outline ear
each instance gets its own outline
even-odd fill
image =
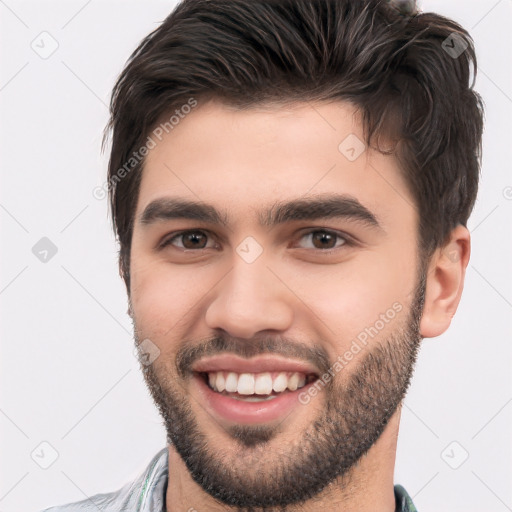
[[[459,225],[450,232],[450,239],[442,248],[438,248],[431,258],[428,271],[426,283],[425,302],[420,327],[421,335],[426,338],[430,338],[438,336],[447,330],[456,311],[462,294],[466,269],[470,256],[470,233],[466,227]]]

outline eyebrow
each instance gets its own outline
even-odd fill
[[[258,215],[258,219],[261,226],[271,228],[287,222],[306,220],[311,220],[343,218],[360,222],[369,227],[384,231],[375,214],[365,207],[355,197],[348,195],[330,194],[328,195],[318,195],[310,198],[279,202],[275,203],[270,209]],[[139,224],[146,226],[162,221],[177,219],[187,219],[200,221],[229,228],[229,220],[226,214],[217,210],[214,206],[198,201],[193,201],[177,197],[165,197],[153,200],[139,216]]]

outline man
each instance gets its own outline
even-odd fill
[[[410,3],[363,0],[185,0],[136,49],[115,86],[111,106],[112,148],[108,171],[114,227],[120,242],[120,273],[126,284],[135,336],[145,380],[165,423],[168,443],[136,481],[115,492],[49,510],[158,511],[302,511],[385,512],[417,510],[406,490],[392,481],[400,414],[421,341],[445,333],[459,304],[470,253],[470,236],[466,226],[478,190],[483,108],[469,78],[477,63],[469,34],[453,21],[434,14],[416,12]]]

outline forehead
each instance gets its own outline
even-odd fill
[[[160,130],[158,139],[153,136],[155,144],[146,157],[135,217],[141,219],[144,210],[152,203],[170,196],[215,205],[224,223],[235,224],[238,220],[238,214],[250,215],[261,225],[264,218],[269,219],[272,205],[302,198],[342,194],[357,201],[369,211],[375,211],[377,216],[385,218],[393,208],[400,210],[402,215],[414,216],[414,203],[394,157],[382,154],[365,146],[363,129],[356,107],[346,102],[318,102],[260,106],[239,110],[214,100],[193,109],[170,126]]]

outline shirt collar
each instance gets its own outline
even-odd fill
[[[140,483],[140,491],[136,505],[135,512],[166,512],[165,500],[166,496],[168,481],[168,447],[165,447],[155,455],[144,472],[139,479]]]
[[[168,483],[168,447],[165,447],[155,455],[144,472],[139,479],[140,485],[140,491],[136,505],[136,512],[166,512],[166,506],[165,502]],[[395,485],[394,490],[396,505],[395,512],[418,512],[409,495],[403,486],[399,485]]]

